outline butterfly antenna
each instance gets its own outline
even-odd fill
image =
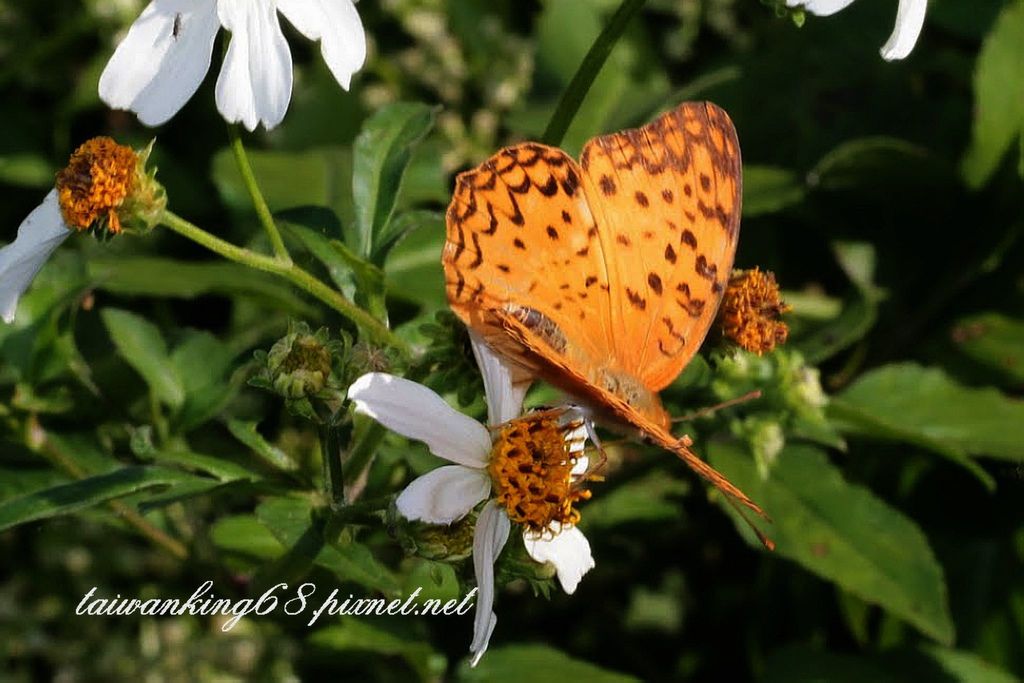
[[[774,541],[767,536],[755,525],[742,508],[732,496],[726,494],[724,497],[731,506],[743,520],[763,545],[769,551],[774,551],[776,547]],[[770,520],[766,515],[766,519]]]
[[[741,396],[731,399],[712,406],[707,407],[691,413],[671,419],[672,423],[687,422],[710,415],[720,410],[761,398],[762,394],[761,390],[755,390]]]

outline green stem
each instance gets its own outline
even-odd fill
[[[631,19],[644,6],[645,0],[623,0],[605,28],[591,47],[564,93],[541,139],[544,143],[555,146],[559,145],[595,79],[604,65],[612,49],[624,32]]]
[[[281,260],[290,261],[290,255],[285,245],[268,206],[262,194],[246,153],[237,124],[229,124],[228,128],[231,147],[237,165],[258,217],[266,232],[276,256]]]
[[[345,495],[341,443],[339,427],[331,421],[321,425],[319,430],[321,454],[324,470],[324,484],[328,499],[333,510],[337,510],[345,506],[346,502]]]
[[[232,244],[210,233],[169,211],[165,210],[160,222],[170,229],[229,260],[259,270],[275,274],[287,280],[352,321],[377,342],[391,346],[407,355],[409,351],[408,345],[382,323],[347,298],[289,260],[267,256]]]

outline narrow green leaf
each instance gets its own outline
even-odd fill
[[[884,439],[906,440],[908,433],[923,437],[918,443],[944,454],[959,453],[988,456],[1015,461],[1024,461],[1024,401],[1010,398],[992,388],[972,388],[958,384],[938,369],[922,367],[911,362],[884,366],[865,374],[838,396],[841,400],[870,419],[857,419],[849,412],[836,416],[840,421],[838,426],[849,433]]]
[[[820,449],[796,445],[787,446],[780,454],[766,481],[759,475],[753,460],[736,445],[715,443],[710,450],[710,463],[762,506],[775,522],[763,529],[776,543],[776,552],[865,600],[880,606],[942,643],[952,643],[953,630],[943,572],[917,523],[873,495],[868,489],[848,483]],[[742,534],[749,536],[749,529],[741,522],[737,522]]]
[[[806,194],[802,180],[793,172],[787,169],[769,166],[743,165],[743,194],[742,211],[744,218],[774,213],[801,202]]]
[[[176,368],[168,356],[167,348],[159,329],[145,318],[123,310],[108,308],[101,312],[102,319],[119,353],[125,361],[141,375],[154,393],[162,402],[175,409],[180,408],[185,399],[185,388]]]
[[[294,471],[297,467],[297,463],[280,449],[264,439],[257,429],[257,423],[234,419],[227,421],[227,426],[232,435],[258,455],[266,462],[276,468],[289,472]]]
[[[560,651],[544,645],[510,645],[489,650],[477,667],[472,668],[465,661],[459,670],[458,680],[468,683],[480,682],[497,683],[518,683],[524,680],[524,672],[529,672],[529,680],[533,683],[564,683],[568,681],[586,681],[590,683],[626,683],[640,680],[627,675],[601,668],[593,664],[572,658]]]
[[[154,466],[133,466],[73,482],[38,491],[0,503],[0,531],[28,522],[70,513],[108,501],[159,487],[165,487],[194,480],[192,476],[181,472]]]
[[[257,474],[239,464],[217,457],[189,451],[180,450],[159,451],[152,456],[156,462],[177,465],[187,469],[208,474],[223,482],[257,478]]]
[[[437,109],[420,103],[395,103],[379,110],[367,121],[354,143],[353,178],[353,194],[356,210],[356,243],[351,246],[357,255],[368,259],[374,251],[378,236],[387,226],[395,206],[404,173],[415,148],[433,127]]]
[[[1024,1],[1018,0],[1007,4],[998,17],[994,26],[984,41],[976,63],[974,78],[974,116],[971,143],[963,160],[962,170],[965,179],[973,188],[981,187],[997,169],[1006,153],[1024,144],[1024,126],[1024,81],[1021,77],[1021,66],[1024,62]]]

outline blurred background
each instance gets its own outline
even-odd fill
[[[885,63],[877,53],[894,25],[895,0],[859,0],[837,15],[796,20],[757,0],[649,0],[610,56],[562,143],[572,155],[592,136],[641,124],[683,100],[712,99],[736,122],[745,162],[744,215],[736,266],[772,269],[793,309],[789,344],[766,357],[705,352],[664,395],[671,412],[680,415],[757,388],[766,398],[689,424],[700,451],[772,514],[776,553],[765,553],[733,511],[668,455],[632,442],[614,444],[605,476],[581,511],[597,564],[570,597],[510,548],[499,567],[498,628],[481,666],[468,669],[469,617],[323,619],[315,628],[281,614],[246,618],[226,634],[214,618],[81,617],[73,612],[84,594],[186,598],[207,578],[234,599],[251,596],[279,575],[362,595],[402,596],[418,586],[439,597],[461,596],[472,584],[472,567],[453,552],[403,552],[424,539],[394,522],[344,527],[319,513],[317,431],[287,412],[279,398],[248,385],[255,350],[269,348],[295,319],[336,331],[346,324],[280,281],[221,261],[166,230],[102,243],[86,236],[68,241],[37,279],[12,326],[0,327],[0,669],[9,680],[443,680],[867,680],[1012,681],[1024,675],[1024,250],[1021,239],[1024,108],[1024,1],[932,0],[919,44],[905,61]],[[391,323],[413,342],[461,339],[448,325],[421,328],[445,307],[440,255],[452,178],[510,142],[539,138],[570,78],[618,3],[605,0],[365,0],[358,5],[371,48],[349,93],[338,88],[313,46],[282,20],[297,67],[289,115],[278,129],[245,137],[262,188],[278,217],[344,239],[354,223],[353,143],[370,118],[399,102],[419,103],[429,129],[406,168],[396,210],[416,225],[383,261]],[[170,123],[154,131],[98,101],[98,75],[143,2],[0,2],[0,242],[9,242],[76,146],[99,134],[139,148],[156,136],[153,158],[173,211],[239,245],[265,246],[214,106],[214,74]],[[190,476],[72,501],[41,522],[16,518],[21,497],[130,466],[155,464]],[[385,497],[437,463],[421,446],[386,437],[364,483],[366,499]],[[134,513],[186,550],[179,554],[125,522]],[[432,372],[427,383],[472,396],[473,380]],[[185,397],[163,393],[153,378],[166,370],[176,377]],[[320,539],[308,558],[300,543],[311,532]],[[138,332],[148,353],[132,346],[126,327]]]

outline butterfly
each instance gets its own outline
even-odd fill
[[[726,112],[714,104],[686,102],[644,126],[589,140],[577,162],[560,149],[530,141],[502,149],[475,169],[459,174],[446,216],[447,237],[442,256],[449,305],[467,326],[516,366],[523,380],[540,377],[583,401],[607,419],[634,427],[681,458],[691,468],[731,498],[764,516],[759,506],[690,449],[691,439],[676,437],[657,393],[670,384],[693,358],[712,325],[732,269],[739,231],[742,181],[740,151],[736,131]]]

